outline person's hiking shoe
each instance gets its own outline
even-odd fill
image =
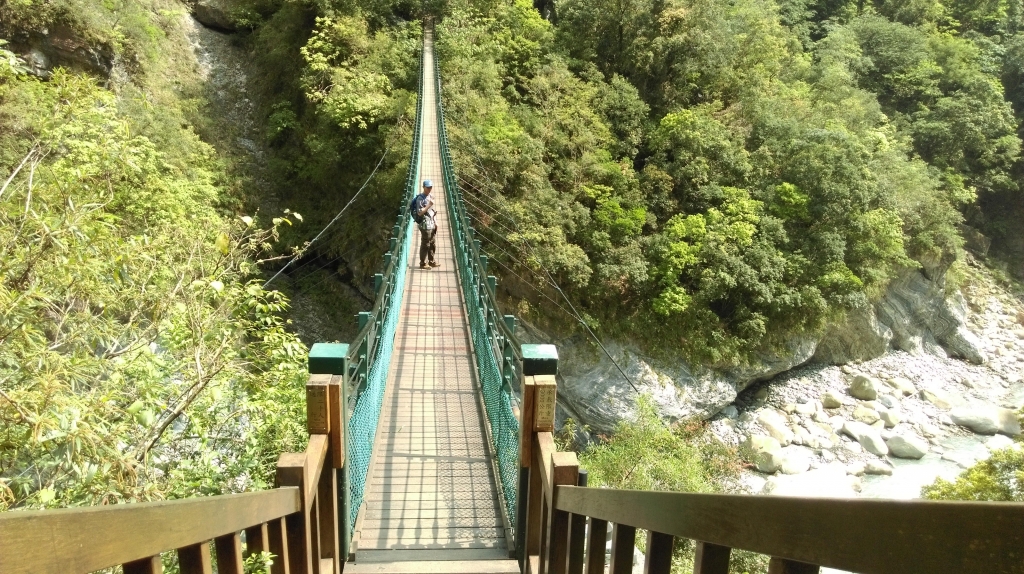
[[[430,266],[425,263],[419,265],[420,269],[430,270],[431,268],[431,266]]]
[[[435,267],[439,267],[439,263],[432,261],[430,262],[429,263],[429,267],[433,268]]]

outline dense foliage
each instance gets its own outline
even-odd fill
[[[179,59],[185,34],[156,4],[135,4],[125,11],[145,21],[127,18],[122,26],[91,28],[93,21],[116,21],[116,7],[87,5],[80,19],[61,20],[102,41],[115,38],[121,55],[134,55],[141,72],[112,91],[90,76],[57,69],[44,81],[26,74],[24,63],[0,45],[0,234],[0,509],[102,503],[237,491],[271,485],[277,453],[301,447],[305,434],[302,414],[305,347],[286,327],[282,314],[288,303],[279,293],[262,290],[258,265],[281,227],[302,220],[294,213],[267,222],[234,212],[230,178],[213,148],[199,140],[192,128],[196,79]],[[71,18],[70,3],[47,13],[29,2],[6,6],[0,13],[9,23],[23,16],[40,26],[50,18]]]
[[[260,65],[255,87],[265,105],[268,180],[277,203],[307,215],[306,225],[290,229],[282,235],[281,250],[303,245],[351,200],[378,163],[380,167],[342,219],[273,285],[311,311],[299,317],[304,340],[346,340],[356,333],[355,313],[372,305],[372,275],[377,272],[402,200],[415,113],[421,27],[416,20],[418,3],[398,1],[293,2],[269,2],[266,15],[247,40]],[[254,204],[266,206],[268,197],[262,197]]]
[[[581,467],[588,470],[588,486],[638,490],[658,490],[682,492],[718,492],[734,488],[739,469],[735,450],[714,440],[701,423],[688,423],[666,426],[659,416],[652,398],[646,394],[638,398],[635,418],[618,423],[613,435],[583,449],[579,457]],[[765,572],[768,558],[743,551],[733,551],[731,558],[731,572]],[[694,543],[690,540],[676,539],[672,572],[693,572]],[[563,430],[560,448],[574,448],[572,441],[576,428],[571,418]],[[642,547],[646,539],[638,535],[638,544]]]
[[[1015,30],[1019,11],[1001,3],[968,9],[956,2],[925,2],[913,9],[890,3],[738,0],[600,1],[566,0],[554,3],[554,25],[524,1],[451,0],[439,29],[439,52],[459,170],[510,293],[534,301],[534,321],[553,316],[558,295],[545,287],[547,271],[568,290],[586,315],[614,331],[683,353],[708,365],[742,361],[751,351],[778,345],[876,297],[892,277],[911,267],[942,271],[956,256],[961,243],[958,228],[966,212],[993,233],[1020,202],[1015,185],[1021,148],[1013,109],[1019,81]]]
[[[935,500],[956,500],[1018,502],[1024,501],[1024,450],[1018,445],[993,452],[990,458],[979,462],[965,471],[952,482],[940,478],[934,483],[923,488],[921,493],[924,498]]]

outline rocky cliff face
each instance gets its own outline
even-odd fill
[[[80,32],[69,26],[60,24],[41,30],[24,30],[10,28],[0,21],[0,38],[9,40],[11,49],[23,58],[30,72],[39,77],[48,78],[53,68],[62,67],[73,71],[89,73],[103,79],[108,79],[114,66],[115,54],[113,47],[108,44],[87,40]]]
[[[961,292],[946,293],[942,274],[933,269],[930,273],[910,269],[891,283],[886,293],[875,305],[850,312],[843,323],[832,326],[821,336],[801,336],[790,341],[786,352],[755,357],[749,365],[726,370],[705,369],[679,361],[659,361],[643,355],[637,348],[618,342],[606,342],[610,353],[636,386],[635,391],[605,355],[581,336],[559,343],[560,363],[559,400],[566,415],[572,416],[598,433],[611,432],[618,421],[632,415],[638,392],[651,394],[664,418],[669,421],[693,417],[710,418],[734,402],[738,393],[756,382],[766,380],[807,363],[843,364],[876,358],[893,349],[919,355],[954,356],[979,365],[987,360],[981,341],[966,327],[967,305]],[[545,339],[543,333],[534,333],[534,339]]]

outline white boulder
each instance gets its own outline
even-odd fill
[[[968,428],[976,433],[989,435],[1000,433],[1010,436],[1017,436],[1021,434],[1021,425],[1016,413],[1008,409],[987,405],[972,405],[953,409],[949,416],[955,424]]]
[[[860,422],[851,421],[844,424],[842,431],[855,440],[867,451],[878,456],[884,456],[888,454],[888,448],[882,439],[877,429]]]
[[[822,395],[821,400],[824,408],[831,409],[840,408],[843,404],[843,399],[841,395],[835,391],[827,391]]]
[[[901,422],[901,417],[899,411],[895,409],[886,409],[879,412],[879,418],[883,421],[886,428],[893,428]]]
[[[786,417],[782,414],[774,410],[769,409],[761,412],[756,421],[774,438],[783,446],[793,443],[794,433],[789,429]]]
[[[887,384],[898,391],[905,396],[909,396],[915,394],[917,391],[916,387],[908,379],[901,377],[895,377],[887,379]]]
[[[854,397],[863,400],[873,400],[877,398],[877,393],[878,384],[874,379],[862,374],[856,376],[847,391]]]
[[[930,403],[940,409],[945,410],[951,409],[957,401],[953,396],[939,389],[922,389],[919,393],[920,398],[925,401]]]
[[[912,433],[907,434],[894,436],[885,442],[892,455],[899,458],[920,459],[928,452],[929,446],[926,440]]]
[[[858,405],[853,411],[852,415],[855,420],[869,425],[879,420],[879,413],[874,410],[863,405]]]

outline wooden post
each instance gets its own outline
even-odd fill
[[[731,549],[727,547],[700,541],[696,541],[696,545],[694,565],[694,574],[728,574]]]
[[[780,558],[772,557],[769,563],[768,574],[820,574],[820,566]]]
[[[534,463],[536,452],[536,395],[535,376],[540,375],[554,376],[557,372],[557,351],[553,345],[521,345],[523,366],[521,375],[522,405],[520,416],[520,466],[522,470],[520,494],[518,501],[520,515],[517,519],[517,551],[521,553],[521,566],[524,571],[530,570],[535,574],[545,568],[543,543],[547,541],[544,531],[548,521],[545,515],[543,470]],[[524,495],[523,483],[529,483]]]
[[[157,555],[151,557],[123,564],[122,566],[124,574],[163,574],[161,556]]]
[[[519,446],[520,448],[520,466],[523,468],[530,468],[532,459],[533,428],[535,395],[534,376],[527,376],[523,378],[522,387],[521,413]]]
[[[582,574],[584,566],[587,517],[583,515],[579,515],[573,514],[570,519],[569,541],[568,574]],[[578,475],[577,486],[586,487],[588,482],[588,475],[586,470],[579,470]]]
[[[330,374],[326,397],[329,425],[324,432],[329,433],[329,451],[328,462],[322,472],[334,483],[330,488],[318,483],[319,498],[322,505],[321,518],[333,516],[335,526],[331,530],[337,543],[330,543],[325,539],[318,540],[333,560],[335,572],[340,571],[348,555],[351,536],[349,525],[349,501],[346,432],[348,420],[347,404],[348,397],[349,344],[327,344],[317,343],[310,351],[310,374]],[[367,314],[360,314],[359,324],[362,328],[372,318]],[[327,529],[326,524],[320,523],[321,534]],[[332,501],[328,508],[326,496],[332,496]],[[367,349],[372,342],[368,338]],[[314,354],[318,359],[314,364]],[[371,329],[372,336],[376,329]]]
[[[644,570],[644,574],[669,574],[671,569],[672,554],[674,542],[674,537],[670,534],[648,531]]]
[[[285,517],[290,574],[312,574],[312,545],[309,518],[305,470],[305,453],[281,453],[277,465],[277,486],[299,486],[302,502],[303,511]]]
[[[609,567],[609,574],[629,574],[632,572],[635,543],[636,529],[635,527],[620,524],[613,525],[612,538],[611,559]]]
[[[181,574],[212,574],[212,563],[208,543],[204,542],[199,544],[193,545],[178,549],[179,566]]]
[[[340,564],[338,527],[339,523],[337,504],[337,489],[336,470],[332,464],[326,464],[320,475],[317,498],[320,536],[319,541],[320,552],[319,559],[332,559],[332,574],[340,574]],[[329,574],[325,571],[320,574]],[[328,458],[332,456],[329,451]]]
[[[268,524],[265,523],[251,527],[245,529],[245,542],[244,557],[247,558],[254,555],[258,555],[264,552],[271,552],[269,545],[269,541]],[[270,570],[268,567],[265,573],[270,574]]]
[[[605,552],[607,544],[607,534],[608,524],[605,520],[589,518],[589,534],[587,544],[587,552],[585,570],[586,574],[604,574],[605,568]]]
[[[267,523],[268,541],[268,547],[270,552],[275,555],[271,570],[271,574],[290,574],[290,560],[287,541],[287,530],[285,518],[281,518]]]
[[[269,543],[268,524],[265,523],[245,529],[245,557],[263,552],[270,552]]]
[[[217,558],[217,566],[218,574],[244,574],[244,561],[242,555],[242,550],[241,539],[238,533],[233,533],[215,538],[215,546]]]
[[[552,495],[549,509],[548,538],[548,568],[544,571],[561,574],[566,571],[568,558],[569,536],[569,513],[556,509],[557,491],[559,485],[576,486],[578,479],[578,462],[576,452],[554,452],[551,457]]]

